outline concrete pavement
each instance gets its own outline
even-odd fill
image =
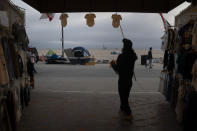
[[[133,111],[134,121],[130,122],[122,120],[118,113],[119,107],[119,98],[117,92],[117,76],[108,65],[85,66],[75,65],[77,66],[63,65],[51,65],[39,64],[35,66],[39,72],[36,76],[36,89],[32,91],[32,99],[29,107],[27,107],[24,111],[22,119],[19,125],[19,131],[96,131],[105,131],[109,130],[116,131],[173,131],[181,131],[181,126],[177,123],[175,114],[163,97],[158,91],[160,69],[159,65],[150,71],[148,71],[143,67],[136,64],[136,70],[137,82],[134,82],[134,86],[131,94],[130,101]]]

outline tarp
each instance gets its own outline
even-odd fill
[[[46,55],[46,56],[50,56],[55,55],[57,54],[51,49],[50,48]]]
[[[173,9],[179,5],[186,1],[187,0],[55,0],[57,1],[51,0],[22,0],[37,10],[42,13],[49,13],[72,12],[135,12],[154,13],[166,13]]]
[[[74,50],[73,51],[79,50],[83,52],[84,54],[84,56],[91,56],[91,55],[87,49],[83,47],[76,47],[72,49]]]

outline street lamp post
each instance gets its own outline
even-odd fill
[[[62,57],[64,57],[64,27],[62,26],[61,25],[62,29]]]

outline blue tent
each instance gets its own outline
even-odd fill
[[[77,51],[78,50],[83,52],[84,54],[84,56],[91,56],[91,55],[87,49],[83,47],[77,47],[73,48],[73,51]]]

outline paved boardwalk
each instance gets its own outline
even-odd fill
[[[111,69],[106,65],[99,65],[90,67],[84,66],[46,65],[40,64],[36,66],[39,73],[36,76],[36,89],[32,91],[32,99],[29,107],[24,110],[22,119],[19,125],[19,131],[105,131],[109,130],[114,131],[181,131],[181,126],[177,123],[175,114],[161,94],[157,92],[159,81],[158,77],[159,75],[159,69],[155,69],[149,72],[148,72],[142,67],[137,66],[136,75],[138,79],[138,82],[134,82],[134,87],[131,94],[130,101],[133,110],[134,122],[125,121],[121,119],[118,113],[119,105],[119,98],[117,92],[117,77]]]

